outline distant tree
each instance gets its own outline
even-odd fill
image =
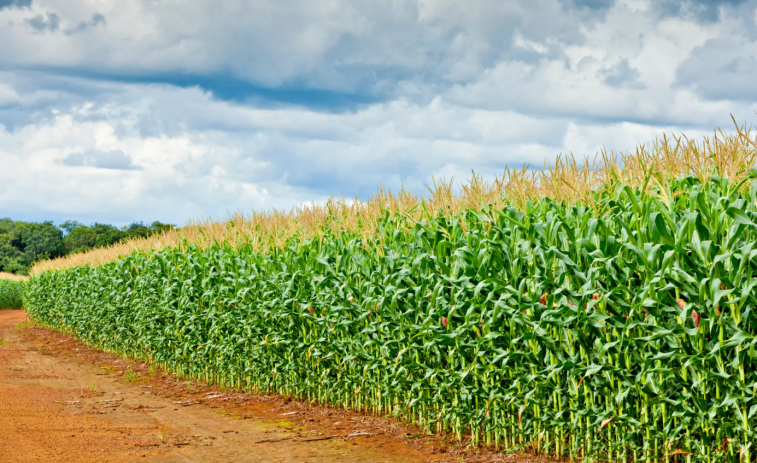
[[[175,226],[171,224],[165,224],[158,221],[154,221],[150,226],[150,230],[154,233],[161,233],[165,231],[172,230],[176,227]]]
[[[22,253],[17,260],[25,269],[18,269],[17,273],[26,273],[33,263],[42,260],[61,256],[65,254],[65,247],[63,241],[63,232],[50,221],[40,223],[24,222],[15,222],[10,244]]]
[[[67,234],[77,228],[86,227],[86,226],[79,222],[74,220],[70,220],[63,223],[58,227],[65,233],[63,234]]]
[[[18,274],[27,274],[32,265],[40,260],[57,257],[72,253],[85,251],[95,248],[108,246],[131,238],[146,237],[175,228],[170,224],[166,224],[156,221],[148,226],[141,222],[135,222],[121,229],[109,224],[95,223],[89,226],[73,220],[66,221],[58,227],[49,221],[40,223],[16,222],[7,217],[0,220],[0,271]]]
[[[134,222],[128,226],[124,228],[124,232],[127,234],[128,238],[144,238],[150,236],[152,233],[149,227],[145,226],[143,222]]]
[[[23,273],[23,265],[20,263],[21,253],[17,247],[13,245],[13,241],[15,228],[15,223],[9,218],[4,218],[0,220],[0,271],[11,273]]]
[[[113,225],[97,223],[94,223],[90,228],[97,234],[97,238],[95,247],[105,247],[121,241],[126,238],[126,234]]]
[[[12,234],[13,230],[15,229],[15,225],[14,221],[9,218],[4,218],[0,219],[0,235],[5,235],[5,234],[9,235]]]
[[[25,274],[25,268],[21,261],[21,251],[11,243],[13,238],[12,233],[13,229],[6,226],[8,225],[2,222],[7,219],[2,219],[0,222],[0,271],[11,273],[21,273]]]
[[[97,244],[97,233],[91,228],[84,226],[78,226],[69,230],[64,237],[64,241],[67,254],[84,251],[94,248]]]

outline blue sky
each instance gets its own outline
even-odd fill
[[[601,148],[626,151],[667,131],[698,137],[730,124],[730,114],[749,125],[757,119],[757,1],[534,0],[524,1],[457,0],[327,1],[284,0],[223,2],[172,0],[0,0],[0,216],[31,220],[127,223],[136,220],[181,223],[196,217],[221,217],[229,212],[291,207],[337,195],[367,197],[380,186],[421,191],[436,177],[465,179],[472,169],[491,179],[507,166],[538,166],[562,152],[591,156]]]

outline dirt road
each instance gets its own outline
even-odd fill
[[[471,452],[442,438],[422,435],[418,430],[388,420],[292,401],[286,398],[222,391],[196,382],[182,381],[144,365],[87,348],[69,337],[43,328],[29,326],[24,311],[0,311],[0,462],[123,462],[127,461],[178,462],[341,462],[512,461],[536,461],[529,457],[503,456],[488,452]]]

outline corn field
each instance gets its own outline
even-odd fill
[[[11,278],[6,278],[4,274],[0,274],[0,309],[15,309],[23,307],[24,280],[19,278],[9,279]]]
[[[277,393],[369,412],[394,414],[427,430],[505,449],[526,449],[539,454],[601,460],[749,461],[757,401],[755,357],[757,262],[757,184],[750,175],[737,184],[715,175],[703,183],[693,175],[666,182],[653,189],[619,185],[597,191],[593,207],[566,204],[547,199],[527,202],[524,210],[491,206],[448,214],[411,210],[404,213],[385,213],[375,237],[367,240],[358,232],[324,233],[314,239],[294,239],[264,254],[243,243],[217,243],[203,249],[195,245],[135,253],[97,267],[85,266],[39,273],[29,281],[26,297],[30,316],[37,322],[70,333],[92,345],[158,364],[187,377],[206,379],[224,386]]]
[[[755,142],[740,129],[737,137],[719,136],[704,142],[668,140],[622,158],[622,169],[607,156],[600,167],[560,161],[539,178],[525,170],[511,171],[490,187],[475,176],[457,197],[446,183],[437,185],[430,198],[420,200],[404,192],[349,205],[334,202],[289,214],[277,213],[195,225],[144,241],[42,264],[25,287],[26,308],[37,323],[69,333],[99,348],[157,364],[188,378],[198,378],[232,388],[279,394],[377,414],[393,414],[430,432],[450,434],[463,441],[550,456],[591,461],[711,462],[752,461],[757,405],[757,297],[757,180]]]

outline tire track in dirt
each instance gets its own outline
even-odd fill
[[[391,420],[293,401],[287,398],[223,391],[197,382],[181,380],[143,364],[91,349],[65,335],[29,324],[24,311],[0,311],[0,350],[0,417],[0,461],[103,462],[145,461],[158,462],[295,462],[326,463],[481,461],[537,462],[533,456],[504,455],[482,450],[470,450],[437,436],[426,436],[417,429]]]

